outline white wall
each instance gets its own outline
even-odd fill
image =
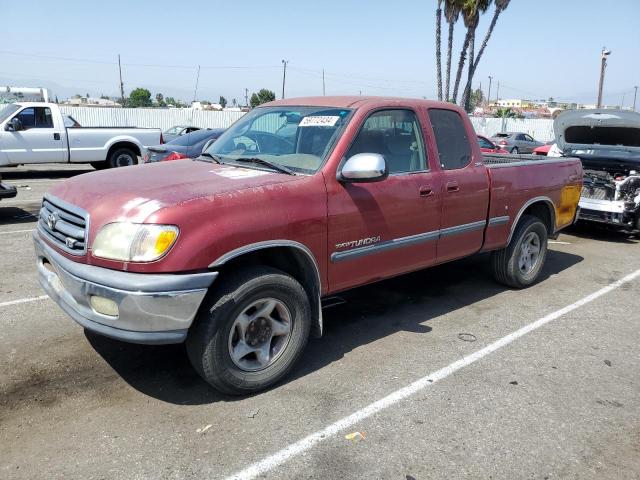
[[[164,130],[175,125],[194,125],[203,128],[226,128],[242,116],[244,112],[226,111],[210,111],[186,109],[105,108],[91,107],[81,107],[61,106],[62,111],[73,116],[83,126],[130,126],[160,128]],[[553,121],[549,119],[510,119],[471,117],[472,123],[477,133],[490,137],[499,131],[516,131],[528,133],[537,140],[548,141],[553,139]]]
[[[204,128],[225,128],[229,126],[244,114],[244,112],[224,111],[209,111],[185,109],[121,108],[85,107],[61,106],[61,111],[72,116],[83,126],[130,126],[166,129],[176,125],[192,125]]]

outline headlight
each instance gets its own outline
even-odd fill
[[[179,231],[176,226],[166,225],[142,224],[119,222],[105,225],[99,231],[92,245],[93,256],[113,260],[137,262],[148,262],[156,260],[163,256],[172,246],[176,241]]]

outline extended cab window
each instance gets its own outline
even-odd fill
[[[31,107],[23,110],[16,116],[20,120],[24,129],[37,128],[53,128],[53,121],[50,108],[42,107]]]
[[[387,164],[390,173],[402,173],[426,170],[426,157],[420,125],[414,112],[410,110],[385,110],[371,114],[364,123],[348,152],[347,158],[360,153],[376,153],[383,156]]]
[[[463,168],[469,164],[471,160],[471,148],[469,139],[462,119],[457,112],[451,110],[439,109],[429,109],[429,116],[434,133],[438,150],[440,165],[445,170],[450,170]]]

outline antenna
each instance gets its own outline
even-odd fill
[[[323,96],[327,95],[326,94],[325,85],[325,72],[323,67],[322,72],[322,84]]]

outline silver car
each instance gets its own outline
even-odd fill
[[[165,143],[167,143],[181,136],[201,129],[199,127],[184,125],[179,125],[170,128],[164,131],[162,135],[163,135],[163,139]]]
[[[522,132],[502,132],[500,133],[496,133],[491,139],[494,143],[513,154],[531,154],[535,148],[544,145],[544,143],[537,141],[527,134]]]

